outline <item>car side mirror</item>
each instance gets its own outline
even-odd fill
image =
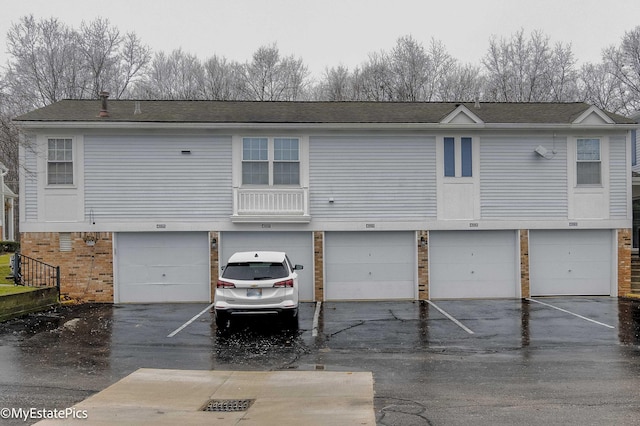
[[[303,269],[303,265],[296,264],[293,269],[296,270],[301,270]]]

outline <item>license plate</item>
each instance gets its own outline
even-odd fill
[[[247,297],[261,297],[262,293],[262,289],[257,288],[259,289],[249,288],[251,289],[247,289]]]

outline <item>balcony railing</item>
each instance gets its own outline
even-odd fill
[[[253,222],[266,221],[293,222],[310,222],[308,200],[308,188],[234,188],[233,192],[234,198],[232,221],[237,222]]]

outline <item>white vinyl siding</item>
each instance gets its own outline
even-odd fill
[[[610,187],[610,216],[612,219],[621,218],[627,218],[628,205],[627,196],[627,181],[630,177],[628,170],[628,166],[626,145],[624,136],[619,138],[611,138],[609,151],[610,159],[610,172],[609,170],[610,179],[609,183]]]
[[[436,193],[435,138],[411,137],[353,136],[355,137],[310,137],[310,195],[311,215],[315,218],[413,218],[436,217]]]
[[[130,136],[108,137],[86,136],[85,141],[85,203],[86,215],[93,214],[96,219],[145,219],[158,218],[177,219],[227,217],[232,213],[232,191],[231,138],[215,137],[153,136],[137,137]]]
[[[530,218],[566,218],[568,213],[567,186],[567,162],[566,139],[536,138],[483,137],[480,144],[480,168],[481,218],[487,219]],[[555,150],[556,152],[552,159],[545,159],[534,153],[534,148],[539,145],[543,145],[550,151]]]
[[[31,148],[27,147],[24,150],[24,183],[23,181],[25,198],[24,202],[25,208],[24,216],[27,221],[37,221],[38,217],[38,188],[37,159],[37,155]]]

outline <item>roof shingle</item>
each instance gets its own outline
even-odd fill
[[[101,100],[63,100],[17,117],[14,121],[23,122],[114,122],[167,123],[378,123],[437,123],[462,104],[486,123],[569,124],[591,106],[585,103],[500,103],[398,102],[279,102],[223,101],[108,100],[109,117],[97,117],[101,107]],[[616,124],[633,124],[633,120],[611,113],[606,113]],[[135,115],[136,103],[140,106],[140,113]]]

